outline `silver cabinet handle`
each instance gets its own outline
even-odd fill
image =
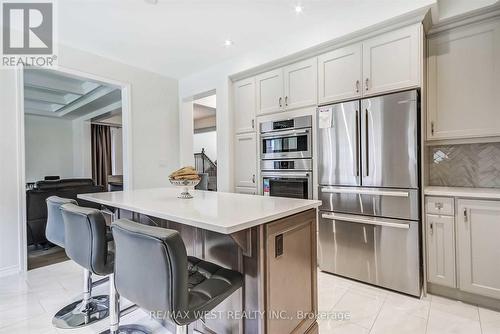
[[[360,81],[358,80],[356,80],[356,93],[359,93],[359,87]]]
[[[285,96],[285,106],[288,106],[288,96]]]
[[[438,208],[436,209],[441,210],[443,207],[443,203],[439,202],[436,202],[435,204],[435,208]]]
[[[369,78],[366,78],[365,83],[365,88],[367,92],[369,89]]]
[[[435,133],[434,126],[434,122],[431,122],[431,135],[434,136],[434,131]]]
[[[282,97],[280,97],[279,100],[279,106],[281,109],[282,105]]]
[[[255,121],[253,118],[251,122],[252,126],[252,129],[256,128],[255,127]]]
[[[433,224],[431,221],[430,226],[430,235],[433,235]]]
[[[465,223],[469,222],[468,221],[468,212],[466,207],[463,212],[464,220]]]
[[[395,223],[384,221],[380,221],[361,218],[354,217],[340,216],[339,216],[335,214],[324,214],[326,213],[322,214],[322,218],[355,223],[374,225],[378,226],[398,228],[404,229],[408,229],[410,228],[410,224],[406,223]]]
[[[252,181],[254,184],[256,180],[255,179],[255,174],[253,174],[252,177]]]
[[[402,197],[409,197],[409,192],[403,191],[392,191],[380,190],[358,189],[333,188],[321,188],[321,193],[342,193],[351,194],[370,195],[379,196]]]

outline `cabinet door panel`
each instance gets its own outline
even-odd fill
[[[421,29],[420,25],[414,25],[375,37],[363,42],[363,96],[383,93],[407,88],[420,86],[421,53]]]
[[[449,216],[426,215],[427,248],[428,270],[428,281],[434,283],[451,287],[456,287],[455,270],[455,249],[454,226],[454,216]]]
[[[427,139],[456,139],[474,137],[496,136],[500,135],[500,114],[498,110],[500,102],[500,21],[461,27],[428,40],[428,123]]]
[[[256,146],[256,133],[249,133],[247,134],[241,134],[236,136],[235,147],[235,156],[234,167],[235,183],[236,187],[246,187],[255,188],[256,186],[257,151]]]
[[[495,298],[500,298],[500,267],[498,264],[500,257],[500,247],[498,246],[500,233],[500,202],[496,201],[462,200],[458,200],[457,224],[458,240],[457,244],[459,264],[460,290],[483,295]]]
[[[235,82],[233,86],[234,88],[234,105],[235,127],[235,132],[238,133],[254,131],[256,98],[255,93],[255,78],[250,78]]]
[[[323,104],[343,100],[354,98],[361,97],[361,44],[350,45],[319,56],[318,59],[318,73],[319,89],[318,100],[319,104]]]
[[[317,58],[313,58],[290,65],[284,68],[285,98],[284,102],[285,104],[285,108],[288,110],[310,106],[317,104]]]
[[[263,114],[275,112],[282,110],[284,107],[284,97],[283,68],[264,73],[256,77],[257,97],[257,114]]]

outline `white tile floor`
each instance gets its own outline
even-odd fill
[[[344,320],[319,320],[321,334],[337,333],[342,334],[410,334],[444,334],[448,333],[461,334],[500,334],[500,313],[436,296],[430,296],[421,300],[348,280],[320,272],[318,285],[319,289],[319,310],[331,314],[335,312],[348,312],[351,318]],[[105,320],[84,329],[76,330],[57,330],[52,327],[51,322],[52,315],[61,307],[67,304],[72,297],[77,298],[82,288],[82,273],[80,268],[70,261],[30,271],[25,277],[19,275],[0,278],[0,334],[7,333],[23,334],[27,333],[46,334],[60,333],[75,334],[98,333],[106,328],[108,322]],[[150,320],[146,312],[139,310],[125,316],[122,323],[140,323],[154,330],[154,334],[169,333],[154,321]],[[96,288],[96,293],[107,293],[108,288],[106,283]]]

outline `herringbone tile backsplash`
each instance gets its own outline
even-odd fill
[[[446,145],[429,147],[429,169],[430,185],[435,186],[479,187],[500,188],[500,143],[487,143],[482,144]]]

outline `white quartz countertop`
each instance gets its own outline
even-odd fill
[[[191,190],[189,192],[195,197],[191,199],[177,199],[180,189],[174,188],[156,188],[138,190],[84,194],[79,194],[77,198],[109,206],[131,211],[212,231],[225,234],[233,233],[317,207],[321,204],[321,201],[250,195],[232,193]]]
[[[434,196],[444,196],[455,197],[470,198],[493,199],[500,199],[500,189],[488,188],[477,188],[455,187],[448,187],[428,186],[430,187],[425,187],[424,192],[425,195]]]

